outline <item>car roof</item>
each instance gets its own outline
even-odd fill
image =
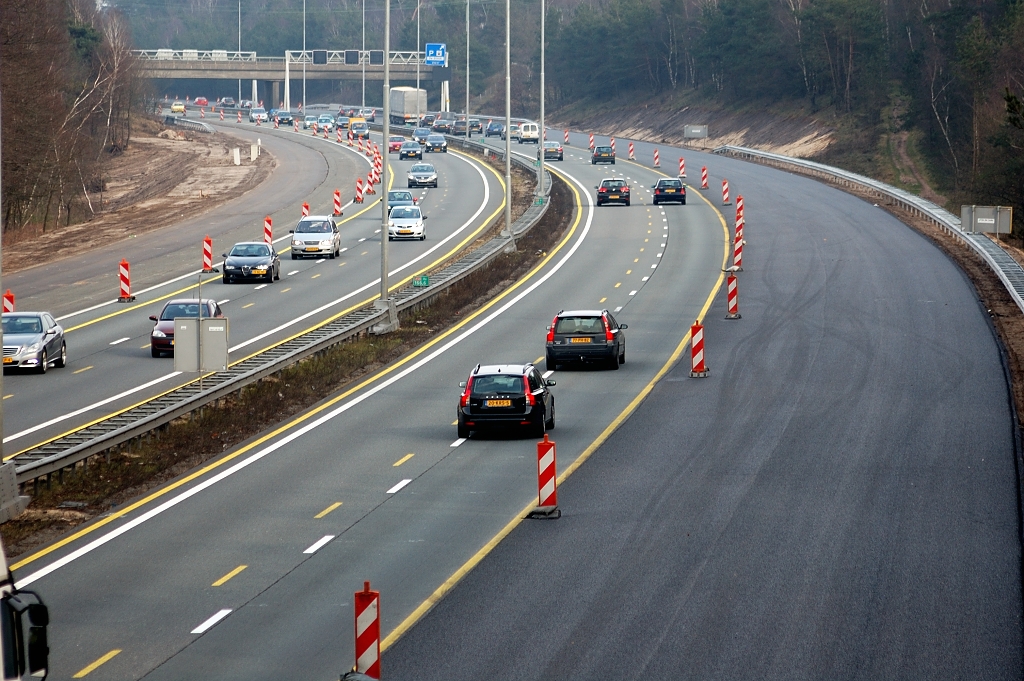
[[[173,299],[166,302],[164,307],[174,304],[194,304],[199,302],[199,299],[195,298],[182,298],[180,299]],[[201,299],[206,303],[216,303],[212,298],[205,298],[207,299]]]
[[[496,374],[516,374],[520,375],[524,374],[533,367],[533,363],[517,364],[508,364],[478,365],[473,372],[473,376]]]
[[[6,312],[2,313],[2,317],[6,318],[14,316],[40,316],[45,313],[40,312],[28,311],[17,311],[13,312]]]
[[[311,215],[300,218],[299,222],[319,220],[334,220],[336,216],[324,215]],[[266,243],[264,242],[240,242],[243,243]]]
[[[431,163],[423,162],[419,162],[415,164],[411,167],[414,169],[418,167],[428,167],[432,170],[434,170],[434,168]]]
[[[263,241],[245,241],[241,242],[237,242],[231,247],[242,245],[270,245]]]
[[[581,310],[567,310],[560,312],[557,316],[558,318],[567,317],[573,317],[602,316],[606,312],[605,310],[587,309]]]
[[[602,183],[610,181],[617,181],[626,182],[625,178],[619,177],[611,177],[609,178],[604,178],[601,180],[601,184]]]

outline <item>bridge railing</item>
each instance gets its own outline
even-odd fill
[[[421,51],[391,51],[390,56],[390,63],[394,65],[424,64],[425,54]],[[286,51],[285,59],[291,64],[313,64],[313,50]],[[346,64],[346,50],[327,50],[327,64]],[[359,64],[370,64],[370,50],[359,50]]]
[[[912,214],[927,220],[970,248],[982,258],[999,278],[1019,308],[1024,312],[1024,268],[994,241],[983,234],[965,232],[962,228],[960,218],[934,203],[909,192],[868,177],[812,161],[749,148],[727,145],[716,148],[714,152],[781,168],[796,170],[841,186],[851,187],[869,193],[888,205],[895,205]]]
[[[133,54],[139,59],[163,61],[198,61],[221,62],[257,62],[256,52],[245,52],[221,50],[195,50],[187,49],[183,50],[161,49],[153,50],[133,50]]]

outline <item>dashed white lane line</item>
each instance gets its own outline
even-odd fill
[[[190,632],[193,634],[202,634],[222,620],[233,611],[230,609],[222,609]]]
[[[108,343],[111,345],[117,345],[129,340],[131,339],[129,337],[125,337]]]
[[[460,438],[451,443],[450,447],[453,448],[458,447],[466,441],[466,438]]]
[[[365,237],[363,238],[358,239],[358,242],[362,242],[366,241],[366,239]]]
[[[663,253],[658,253],[656,256],[656,257],[661,258],[663,255]]]
[[[545,380],[549,378],[554,372],[554,370],[548,370],[542,375]]]
[[[392,494],[396,493],[413,481],[410,479],[404,479],[385,492],[388,494]]]
[[[619,306],[614,309],[614,312],[618,312],[622,310],[622,306]]]
[[[303,551],[304,554],[312,554],[317,552],[321,548],[335,538],[335,535],[326,535],[320,539],[312,545]]]
[[[230,301],[230,299],[223,299],[225,300],[217,301],[218,306],[219,305],[223,305]]]
[[[651,269],[655,269],[657,266],[657,264],[656,263],[651,265]]]
[[[300,271],[296,270],[294,271],[288,272],[286,276],[292,276],[298,273]]]
[[[638,291],[636,290],[634,290],[629,293],[629,296],[634,296],[636,295]]]
[[[347,251],[349,249],[346,247],[344,247],[340,249],[339,253],[342,253]]]
[[[650,277],[648,276],[646,276],[642,278],[642,282],[644,282],[648,281]]]
[[[320,258],[315,261],[315,264],[319,264],[325,262],[325,260],[324,258]]]
[[[262,284],[255,287],[254,290],[259,290],[264,288],[267,287],[268,284]]]

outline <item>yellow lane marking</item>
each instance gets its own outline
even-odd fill
[[[626,274],[629,275],[631,274],[632,270],[630,269],[626,271]]]
[[[539,356],[534,362],[534,364],[536,364],[540,362],[544,359],[544,356]]]
[[[345,265],[346,263],[347,262],[342,262],[337,266],[341,267]]]
[[[335,502],[319,513],[313,517],[316,519],[320,519],[324,517],[330,513],[343,505],[343,502]]]
[[[392,467],[397,467],[402,465],[410,459],[414,457],[414,453],[409,453],[394,463]]]
[[[140,346],[139,345],[139,349],[146,349],[151,347],[151,345],[147,343],[146,345]]]
[[[636,259],[634,259],[634,263],[638,262],[638,258]]]
[[[536,501],[532,500],[500,531],[443,583],[390,633],[380,644],[380,651],[384,652],[404,635],[418,620],[455,587],[458,582],[473,569],[507,536],[511,533],[536,506]],[[678,362],[690,340],[690,334],[688,330],[671,355],[658,372],[640,392],[556,480],[556,485],[560,485],[588,459],[637,408],[669,370]],[[723,253],[721,269],[726,268],[729,252],[729,231],[724,216],[709,200],[701,196],[712,210],[718,215],[723,232]],[[720,273],[699,314],[698,320],[704,319],[724,281],[724,273]],[[576,193],[575,185],[570,185]]]
[[[14,396],[13,394],[6,394],[8,395],[4,395],[2,399],[4,399],[5,400]]]
[[[453,421],[451,425],[454,426],[458,424],[458,421],[456,420],[454,421]]]
[[[246,309],[256,304],[251,302],[243,306],[242,309]]]
[[[471,243],[496,216],[504,210],[504,181],[495,169],[488,165],[482,165],[496,177],[502,190],[501,195],[502,199],[498,207],[477,228],[451,249],[431,263],[399,280],[389,287],[390,292],[396,290],[405,285],[415,277],[434,268],[460,251],[466,244]],[[300,336],[330,323],[355,310],[370,304],[377,296],[373,296],[342,310],[322,321],[253,353],[232,362],[229,366],[234,366],[268,350],[289,342]],[[21,450],[13,454],[3,457],[4,462],[25,452],[65,437],[70,434],[132,409],[169,393],[185,385],[170,388],[164,392],[112,413]],[[200,379],[193,379],[192,384]],[[542,263],[547,262],[546,258]]]
[[[290,291],[291,289],[291,287],[287,287],[289,288],[282,289],[280,292],[280,293],[284,293]]]
[[[240,565],[213,583],[212,584],[213,587],[217,587],[221,586],[247,568],[247,565]]]
[[[645,249],[642,247],[640,250],[640,252],[644,252]]]
[[[649,242],[649,240],[650,239],[646,238],[644,240],[645,243]],[[647,232],[650,233],[650,231]]]
[[[604,303],[607,299],[606,297],[602,297],[599,301],[599,303]]]
[[[614,286],[614,288],[619,288],[621,286],[621,282],[617,282]]]
[[[579,194],[574,185],[570,184],[576,198],[577,216],[572,226],[558,244],[531,270],[522,278],[490,301],[444,332],[395,363],[370,376],[358,384],[229,454],[137,501],[62,539],[10,566],[11,571],[19,569],[99,529],[228,463],[301,424],[413,361],[468,325],[515,292],[534,277],[560,252],[576,233],[582,212],[582,206]],[[466,237],[464,242],[475,237],[492,218],[504,209],[503,201],[492,215],[472,234]],[[341,316],[354,308],[336,315],[328,321]],[[428,268],[450,256],[445,255]],[[285,343],[292,339],[286,339],[277,344]],[[419,274],[414,272],[407,280]],[[367,303],[357,303],[357,307]]]
[[[76,370],[71,373],[76,374],[82,373],[91,369],[94,368],[92,365]],[[148,347],[148,345],[146,346],[142,346],[144,347]]]
[[[311,277],[311,279],[314,279],[320,277],[321,275],[319,272]]]
[[[72,678],[83,678],[93,671],[113,658],[121,652],[123,652],[119,649],[114,649],[104,655],[75,674]]]
[[[365,251],[360,254],[361,255],[367,255],[368,251]]]

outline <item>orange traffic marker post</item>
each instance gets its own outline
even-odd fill
[[[556,519],[561,517],[561,512],[557,504],[557,486],[556,445],[545,433],[543,441],[537,443],[538,487],[538,507],[528,515],[529,518],[542,519]]]
[[[370,581],[365,581],[363,590],[354,593],[355,612],[355,648],[356,662],[354,671],[358,672],[375,679],[381,679],[380,660],[380,592],[370,590]]]
[[[704,328],[698,320],[691,327],[691,377],[705,377],[709,375],[710,371],[705,362],[704,349]]]

